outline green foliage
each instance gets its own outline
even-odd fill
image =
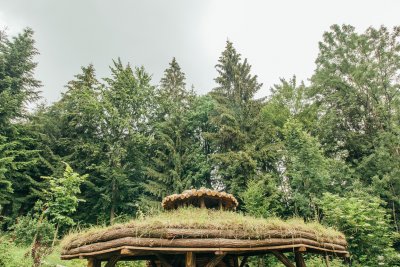
[[[25,105],[31,101],[37,99],[38,95],[37,88],[41,86],[40,82],[34,78],[33,74],[36,67],[37,63],[33,61],[34,57],[38,54],[33,37],[33,29],[27,28],[11,40],[4,34],[1,35],[0,42],[0,126],[4,127],[11,119],[22,118],[25,114]]]
[[[12,234],[14,241],[17,245],[26,246],[31,245],[36,235],[38,241],[42,244],[46,246],[51,245],[53,238],[55,230],[55,226],[50,222],[46,219],[42,219],[34,217],[27,215],[28,216],[19,217],[16,222],[13,226],[12,230],[13,230]]]
[[[11,221],[20,214],[24,214],[30,210],[37,199],[43,197],[41,193],[42,185],[40,182],[40,176],[49,172],[49,168],[46,165],[46,160],[41,157],[38,148],[40,144],[37,139],[37,133],[30,127],[29,122],[25,122],[29,119],[26,109],[27,105],[38,98],[38,93],[37,89],[41,85],[39,81],[34,78],[34,72],[37,64],[33,59],[38,53],[35,47],[35,42],[33,38],[33,31],[29,27],[16,36],[10,39],[4,34],[1,35],[0,42],[0,214],[7,218],[6,227],[8,221]]]
[[[82,176],[77,173],[73,171],[69,164],[65,163],[65,170],[62,177],[45,177],[49,182],[49,189],[47,193],[47,197],[48,197],[46,205],[48,209],[47,208],[46,212],[49,216],[51,221],[55,223],[58,226],[70,226],[74,225],[74,221],[70,216],[75,212],[79,202],[84,200],[78,198],[78,194],[81,194],[80,187],[81,183],[87,178],[87,174]]]
[[[261,88],[262,84],[258,83],[257,76],[251,74],[251,65],[248,64],[247,59],[243,60],[230,41],[227,41],[226,46],[215,67],[219,75],[214,79],[218,86],[214,88],[211,94],[215,101],[214,109],[210,116],[210,122],[214,127],[204,134],[205,137],[210,144],[212,153],[211,158],[213,166],[213,185],[218,188],[222,188],[234,194],[239,195],[243,192],[247,184],[247,180],[253,178],[256,171],[256,162],[252,159],[251,152],[246,149],[246,146],[250,140],[250,132],[255,121],[254,119],[259,108],[259,103],[253,99],[256,92]]]
[[[289,120],[285,125],[283,130],[285,139],[285,147],[287,151],[286,169],[285,174],[287,177],[291,192],[291,195],[294,207],[294,213],[307,218],[313,218],[318,219],[317,199],[327,190],[330,180],[329,166],[330,162],[324,155],[317,140],[305,132],[300,124],[294,120]]]
[[[391,258],[395,257],[395,253],[392,247],[393,243],[393,233],[389,223],[389,216],[381,205],[385,204],[379,198],[363,193],[353,192],[350,197],[342,197],[328,193],[324,193],[324,195],[320,202],[323,210],[324,216],[323,221],[329,225],[333,225],[345,233],[349,242],[349,250],[354,260],[365,266],[376,266],[388,264]]]
[[[249,181],[246,191],[243,192],[241,197],[243,201],[246,212],[251,215],[258,217],[262,217],[266,218],[275,216],[280,213],[280,193],[276,189],[276,184],[274,179],[270,176],[266,176],[258,180],[253,180]]]
[[[143,185],[150,196],[143,204],[149,206],[158,206],[162,198],[170,194],[177,193],[190,188],[198,188],[202,186],[209,186],[210,167],[208,163],[204,147],[199,141],[200,136],[198,134],[199,129],[202,117],[194,118],[195,114],[191,113],[192,107],[198,103],[194,103],[195,96],[193,92],[186,89],[185,76],[174,57],[169,67],[165,71],[164,76],[161,80],[160,87],[156,92],[156,96],[158,105],[156,115],[153,125],[150,152],[151,159],[146,169],[147,181]],[[154,201],[149,203],[149,199]],[[197,112],[203,112],[201,109]]]
[[[0,219],[3,230],[9,231],[12,223],[18,218],[18,223],[12,227],[17,244],[30,244],[36,234],[47,243],[54,238],[54,223],[63,227],[62,234],[76,222],[80,226],[112,223],[159,210],[159,201],[166,195],[194,187],[206,186],[225,190],[239,198],[241,209],[258,217],[299,215],[307,220],[321,220],[344,231],[348,236],[354,264],[373,267],[380,263],[394,267],[399,261],[394,252],[399,247],[400,189],[400,108],[399,82],[400,78],[400,28],[369,28],[361,34],[348,25],[333,25],[320,42],[315,71],[308,86],[294,78],[282,80],[271,89],[271,96],[261,99],[255,99],[261,86],[248,63],[229,40],[216,65],[216,88],[206,95],[198,96],[186,84],[185,74],[174,57],[157,86],[143,67],[132,67],[119,59],[112,62],[110,76],[98,78],[93,65],[87,66],[69,82],[60,100],[48,106],[42,105],[32,115],[26,110],[39,96],[37,91],[41,84],[34,76],[36,65],[34,58],[38,53],[31,28],[10,39],[4,32],[0,36]],[[307,257],[307,263],[312,266],[321,266],[321,258]],[[48,209],[35,210],[34,204],[44,203]],[[264,262],[273,265],[277,262],[266,257]],[[13,244],[0,243],[3,251]],[[331,266],[341,266],[340,262],[332,261]],[[49,260],[48,266],[59,264]],[[66,161],[72,166],[63,168]],[[9,256],[5,256],[8,262],[13,262]]]
[[[310,256],[305,259],[307,266],[312,267],[317,267],[326,266],[326,261],[324,257],[318,256]],[[343,260],[333,258],[329,257],[329,266],[332,267],[344,267],[348,266],[348,264],[343,262]],[[352,266],[357,267],[358,265],[353,263]]]
[[[7,179],[6,174],[11,165],[12,165],[13,159],[12,155],[9,155],[9,151],[7,151],[9,146],[6,141],[8,139],[5,137],[0,135],[0,211],[2,205],[9,203],[10,196],[12,196],[13,191],[12,187],[12,183],[11,181]]]
[[[368,28],[363,34],[358,34],[351,25],[333,25],[330,31],[324,33],[323,40],[319,43],[320,51],[316,61],[318,67],[312,78],[312,87],[309,93],[311,99],[318,105],[320,114],[319,135],[325,145],[328,152],[335,153],[346,151],[348,161],[357,164],[355,161],[370,153],[373,140],[380,130],[389,131],[393,125],[398,124],[399,112],[398,108],[399,98],[398,88],[400,48],[399,38],[400,32],[399,28],[395,27],[392,32],[383,26],[378,29]]]
[[[25,255],[26,254],[26,250],[18,247],[8,238],[4,236],[0,236],[0,267],[28,267],[32,266],[32,262],[30,258]]]

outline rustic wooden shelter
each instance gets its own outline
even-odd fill
[[[276,219],[263,219],[245,216],[235,212],[239,202],[231,194],[203,188],[185,191],[181,194],[175,194],[167,197],[161,202],[165,211],[158,215],[139,220],[135,220],[130,223],[112,226],[104,229],[96,229],[67,237],[63,242],[62,259],[67,260],[76,258],[87,259],[89,267],[100,267],[102,262],[106,262],[106,267],[112,267],[119,261],[146,260],[149,267],[168,267],[172,266],[181,267],[245,267],[248,257],[269,254],[273,255],[286,267],[301,267],[306,266],[303,256],[306,253],[315,253],[324,255],[328,266],[330,256],[348,257],[347,244],[344,235],[334,230],[325,228],[318,224],[306,224],[300,220],[287,222]],[[294,257],[294,263],[289,259]]]

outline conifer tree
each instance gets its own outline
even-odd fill
[[[204,134],[213,146],[213,153],[212,157],[215,171],[214,180],[215,186],[219,186],[226,187],[227,190],[237,195],[243,191],[249,178],[255,174],[256,164],[249,153],[246,149],[246,145],[251,138],[249,134],[252,124],[258,112],[259,106],[258,102],[254,99],[255,93],[261,88],[262,84],[258,83],[257,76],[251,74],[251,68],[246,59],[242,60],[240,55],[233,46],[231,42],[227,41],[225,49],[220,57],[216,69],[219,75],[215,79],[218,86],[210,93],[216,101],[215,109],[210,119],[214,127],[214,131]]]
[[[177,193],[192,187],[198,187],[205,185],[209,172],[206,157],[203,153],[202,148],[195,136],[194,129],[190,129],[189,116],[189,112],[195,97],[194,93],[186,88],[185,75],[174,57],[165,72],[157,92],[157,109],[158,118],[155,122],[153,130],[154,138],[152,144],[152,159],[147,169],[147,174],[149,179],[144,185],[151,197],[146,202],[151,205],[156,206],[160,199],[168,194]],[[151,204],[150,199],[156,200]]]
[[[39,153],[35,130],[30,127],[26,122],[29,118],[26,109],[26,105],[39,98],[39,93],[38,89],[41,85],[40,81],[34,78],[34,72],[37,65],[33,58],[39,53],[35,47],[32,29],[26,28],[20,34],[10,39],[3,32],[0,39],[0,169],[1,193],[0,197],[2,204],[0,208],[0,215],[4,216],[15,216],[20,213],[24,213],[32,207],[34,202],[41,196],[41,189],[42,185],[40,177],[40,172],[46,173],[48,170],[43,166],[44,162]]]
[[[171,113],[173,112],[184,111],[188,109],[191,101],[195,96],[193,91],[186,88],[186,80],[185,73],[181,71],[181,68],[177,61],[175,56],[170,63],[168,68],[164,72],[164,76],[161,78],[160,85],[158,92],[158,96],[160,101],[159,112]]]

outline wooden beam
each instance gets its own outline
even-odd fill
[[[225,257],[226,253],[221,253],[223,254],[216,255],[204,266],[207,267],[214,267],[218,265],[222,260]]]
[[[115,267],[116,264],[120,258],[120,255],[116,255],[116,256],[111,257],[106,264],[105,267]]]
[[[173,267],[168,261],[162,254],[157,253],[155,254],[158,259],[161,263],[162,266],[165,267]]]
[[[239,267],[244,267],[247,261],[248,257],[249,256],[244,256],[241,262]]]
[[[302,253],[298,251],[295,251],[295,255],[296,267],[306,267],[306,266]]]
[[[299,252],[306,252],[307,250],[308,249],[304,246],[300,246],[298,249]]]
[[[196,267],[196,254],[192,252],[188,252],[186,253],[185,262],[185,266],[188,267]]]
[[[89,258],[88,261],[87,267],[101,267],[101,261],[98,260],[94,258]]]
[[[127,248],[122,248],[120,251],[120,255],[125,256],[123,257],[130,256],[137,256],[141,255],[152,254],[142,250],[135,250]]]
[[[120,252],[121,255],[135,255],[134,251],[126,248],[122,248]]]
[[[272,254],[281,262],[287,267],[295,267],[293,263],[282,253],[278,251],[272,251]]]
[[[87,252],[79,250],[79,251],[69,254],[64,254],[60,256],[64,260],[76,258],[90,258],[105,254],[106,253],[118,251],[123,248],[127,248],[132,250],[149,251],[156,251],[161,252],[165,251],[170,252],[182,252],[191,251],[206,252],[221,251],[237,253],[243,252],[247,252],[281,250],[292,250],[299,247],[304,247],[313,251],[313,253],[328,254],[343,257],[349,257],[349,253],[344,249],[339,249],[335,248],[331,249],[304,244],[289,244],[283,245],[267,244],[263,245],[259,244],[246,243],[246,247],[216,247],[214,243],[213,244],[203,243],[201,247],[197,246],[190,246],[194,239],[190,239],[184,240],[184,244],[178,244],[181,246],[172,246],[171,243],[174,240],[161,239],[157,239],[157,241],[162,240],[164,241],[159,244],[150,243],[141,244],[141,246],[135,246],[127,244],[119,247],[117,243],[113,248],[106,249],[96,248],[96,251]],[[155,239],[153,238],[151,242],[155,242]],[[148,238],[139,238],[142,240]],[[217,241],[221,243],[221,240]],[[249,240],[253,242],[255,240]],[[294,240],[290,241],[294,243]],[[153,247],[149,245],[153,244]],[[232,242],[231,238],[229,241]]]
[[[329,256],[327,255],[325,255],[325,259],[326,267],[330,267]]]

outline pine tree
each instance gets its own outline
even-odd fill
[[[190,188],[206,185],[209,172],[206,157],[195,135],[194,129],[190,129],[189,113],[195,98],[193,91],[186,89],[185,75],[174,57],[169,67],[165,70],[157,95],[158,119],[155,121],[153,130],[154,138],[152,144],[152,159],[147,169],[148,181],[143,185],[151,196],[145,201],[150,205],[156,206],[160,199],[168,194],[177,193]]]
[[[33,31],[28,28],[10,40],[5,34],[1,34],[0,43],[0,167],[1,195],[2,205],[0,212],[1,216],[10,216],[14,217],[29,210],[37,199],[41,197],[41,189],[43,184],[40,178],[41,172],[45,173],[49,171],[40,155],[38,148],[40,144],[37,140],[37,132],[27,123],[28,115],[25,106],[38,98],[39,94],[38,88],[42,85],[39,81],[34,78],[34,72],[37,64],[33,58],[38,54],[33,37]]]
[[[205,134],[212,146],[213,150],[212,160],[214,165],[214,186],[219,187],[225,187],[225,189],[237,195],[241,193],[246,186],[247,180],[254,176],[256,169],[256,164],[247,150],[246,145],[251,138],[250,133],[252,125],[259,110],[259,102],[254,99],[255,93],[261,88],[262,84],[258,83],[257,76],[251,74],[251,68],[246,59],[242,61],[241,56],[236,50],[231,42],[227,41],[226,47],[219,59],[216,69],[219,75],[215,80],[218,85],[211,93],[216,102],[213,114],[209,117],[214,126],[214,130]]]
[[[159,112],[165,112],[166,114],[175,112],[184,111],[188,109],[191,101],[195,95],[193,91],[186,88],[186,81],[185,73],[181,71],[181,68],[174,56],[168,67],[164,72],[164,75],[160,82],[160,86],[158,92],[159,101],[161,104],[159,107]]]

